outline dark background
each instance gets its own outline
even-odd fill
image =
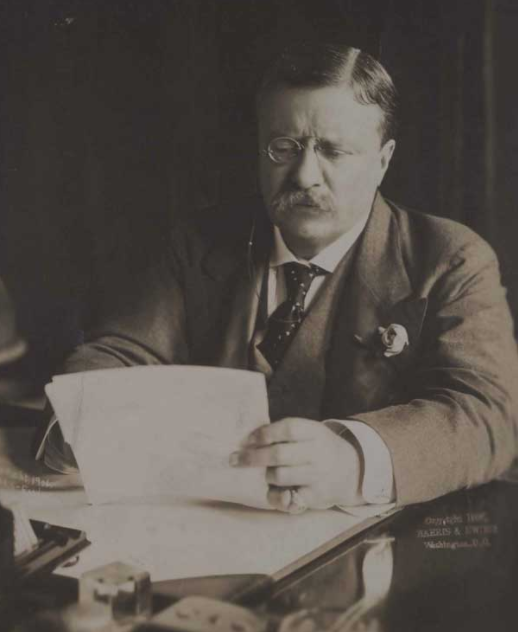
[[[13,296],[22,333],[30,341],[30,355],[16,368],[35,383],[43,382],[69,348],[78,342],[95,306],[98,281],[118,266],[135,275],[163,247],[171,217],[217,202],[248,195],[256,190],[253,92],[265,64],[280,44],[293,37],[333,35],[380,57],[399,87],[402,103],[402,125],[395,157],[382,189],[388,197],[407,206],[462,221],[485,237],[498,253],[516,320],[518,313],[518,202],[518,83],[516,79],[518,56],[518,1],[509,0],[0,0],[1,117],[0,168],[0,272]]]

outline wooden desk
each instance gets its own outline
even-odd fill
[[[315,618],[323,630],[339,617],[342,621],[341,632],[508,632],[518,629],[518,487],[504,483],[493,483],[474,491],[457,493],[429,504],[410,508],[335,549],[303,571],[282,581],[268,598],[254,608],[279,623],[283,617],[306,611],[302,618]],[[70,601],[75,596],[73,583],[57,579],[39,588],[41,601],[54,605]],[[302,623],[301,619],[293,616],[294,622]],[[290,632],[303,629],[293,626]]]

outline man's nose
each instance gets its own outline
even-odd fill
[[[305,190],[322,184],[323,176],[317,153],[313,147],[306,147],[301,152],[297,159],[292,166],[291,175],[292,182],[299,188]]]

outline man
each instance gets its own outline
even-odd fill
[[[263,202],[194,216],[175,228],[169,255],[144,282],[110,297],[96,329],[66,363],[64,371],[163,363],[206,364],[264,371],[267,378],[271,422],[252,434],[244,447],[229,457],[235,468],[265,466],[271,506],[294,514],[306,509],[394,502],[400,505],[428,500],[449,491],[490,481],[509,466],[517,452],[518,364],[511,320],[494,253],[474,232],[451,221],[408,212],[384,200],[378,190],[395,149],[396,95],[391,79],[380,64],[362,51],[343,46],[307,46],[286,51],[266,76],[258,96],[260,175]],[[68,450],[55,424],[47,442],[47,462],[61,470]]]

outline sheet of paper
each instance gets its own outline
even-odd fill
[[[95,371],[56,377],[46,391],[58,415],[65,438],[71,445],[78,463],[89,501],[94,504],[168,497],[193,497],[241,503],[256,507],[267,507],[264,468],[237,470],[228,465],[229,456],[252,430],[268,421],[268,406],[264,377],[259,373],[218,368],[175,366],[157,366]]]

